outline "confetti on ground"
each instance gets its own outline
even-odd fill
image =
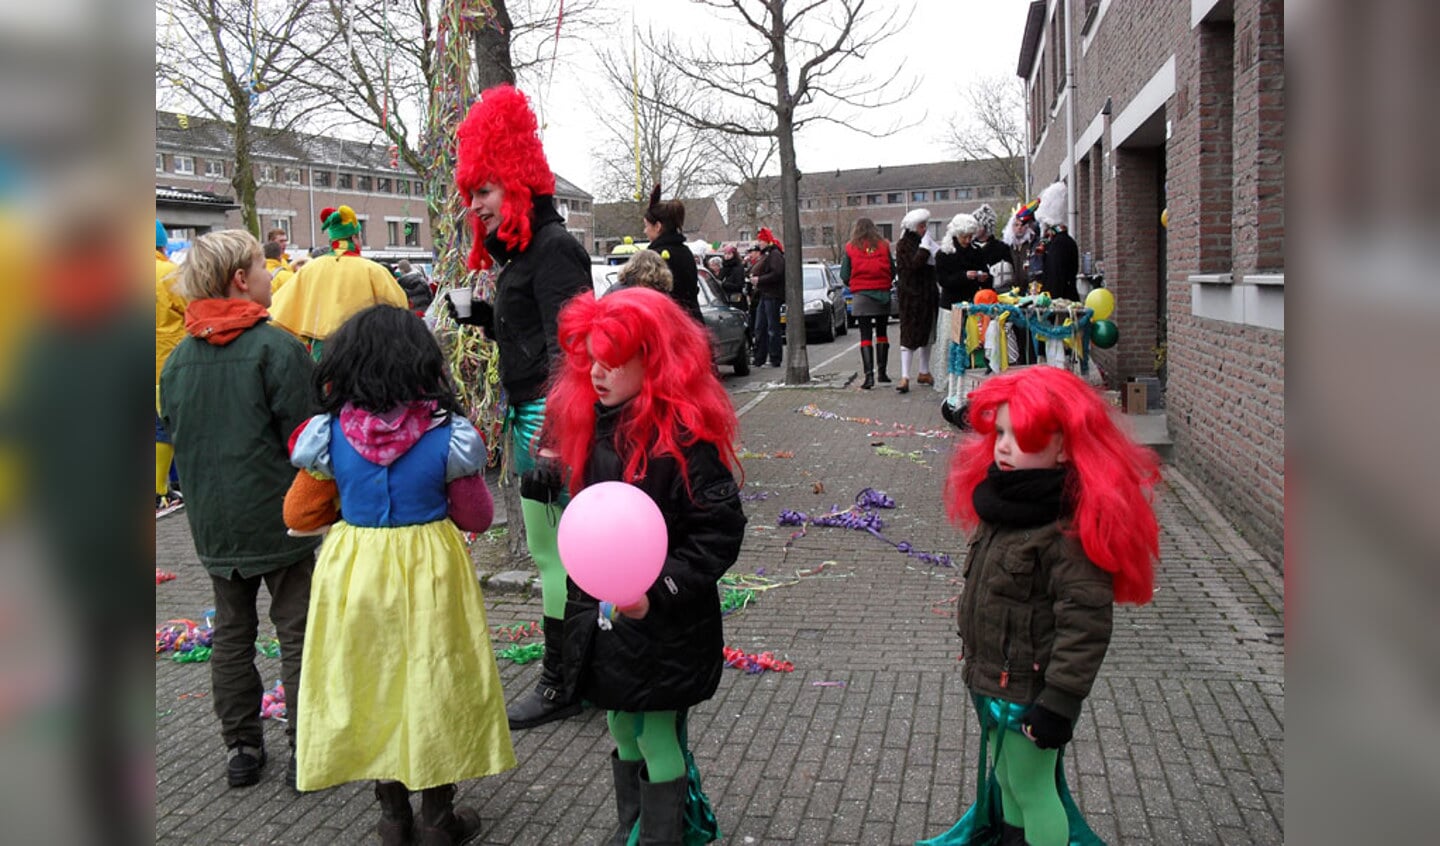
[[[772,652],[764,652],[756,654],[749,654],[737,648],[731,647],[723,647],[723,653],[726,667],[741,669],[748,674],[756,674],[766,671],[788,673],[794,671],[794,666],[792,662],[777,659]]]
[[[749,502],[762,501],[771,497],[771,492],[762,490],[753,492],[742,492],[739,496],[742,502]]]
[[[177,574],[156,568],[155,573],[155,583],[158,585],[177,578]]]
[[[197,699],[208,697],[208,692],[189,692],[181,694],[177,697],[178,700]]]
[[[753,452],[747,449],[741,451],[737,457],[743,460],[748,459],[793,459],[795,455],[793,451]]]
[[[900,457],[907,458],[912,461],[919,464],[926,464],[924,457],[923,450],[903,451],[886,446],[882,445],[875,447],[876,454],[883,457]]]
[[[817,681],[812,682],[812,686],[821,687],[846,687],[848,682],[842,681]]]
[[[887,495],[872,488],[865,488],[857,494],[855,504],[843,511],[834,505],[829,513],[813,517],[805,513],[786,509],[781,511],[776,522],[781,526],[800,526],[799,530],[791,534],[784,546],[784,554],[788,554],[793,543],[808,534],[808,526],[837,527],[865,531],[892,546],[899,552],[934,565],[954,566],[949,556],[942,553],[928,553],[917,551],[908,541],[894,542],[881,533],[883,522],[875,509],[896,507],[894,500]]]
[[[835,420],[879,427],[890,426],[888,430],[875,430],[868,433],[868,437],[916,437],[948,439],[957,436],[953,430],[943,429],[916,429],[914,425],[901,422],[894,422],[887,424],[881,420],[872,418],[844,416],[836,413],[822,410],[813,403],[796,409],[798,413],[817,418]]]
[[[542,658],[544,653],[544,643],[522,644],[515,643],[496,651],[496,658],[509,660],[516,664],[522,665]]]
[[[532,637],[543,636],[543,629],[538,621],[517,623],[507,626],[497,626],[492,629],[492,635],[495,639],[516,642]]]
[[[281,651],[278,639],[271,638],[265,641],[257,641],[256,646],[257,652],[267,657],[277,659],[281,657]]]
[[[284,690],[282,682],[277,680],[274,687],[262,696],[260,715],[262,719],[274,719],[282,722],[287,721],[287,713]]]

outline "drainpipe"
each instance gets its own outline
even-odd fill
[[[1061,0],[1064,4],[1065,18],[1064,32],[1066,61],[1065,72],[1066,96],[1066,147],[1069,164],[1067,179],[1067,207],[1066,214],[1067,226],[1073,237],[1078,230],[1078,209],[1076,203],[1076,193],[1078,184],[1076,178],[1075,125],[1076,92],[1075,83],[1075,46],[1072,36],[1072,0]]]
[[[312,249],[316,244],[316,214],[314,206],[314,168],[312,163],[309,169],[308,188],[310,231],[310,245]]]

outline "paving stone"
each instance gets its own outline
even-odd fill
[[[810,526],[800,538],[775,522],[782,507],[814,513],[845,506],[867,485],[889,492],[900,507],[882,512],[886,537],[924,551],[964,555],[964,539],[945,517],[942,491],[947,458],[954,443],[932,391],[898,395],[833,386],[805,391],[747,389],[759,382],[740,380],[741,442],[753,452],[792,451],[790,459],[746,458],[744,494],[770,496],[745,503],[750,522],[734,574],[764,573],[782,586],[760,592],[746,609],[725,619],[727,642],[753,652],[771,650],[796,664],[795,673],[751,676],[728,669],[714,698],[690,710],[690,743],[728,844],[906,844],[946,831],[974,800],[979,738],[975,714],[961,683],[953,599],[961,588],[958,569],[927,565],[864,532]],[[1156,596],[1150,605],[1117,607],[1111,648],[1066,755],[1066,778],[1092,828],[1111,845],[1249,843],[1277,846],[1283,842],[1284,685],[1283,582],[1177,469],[1167,467],[1155,501],[1162,532]],[[224,786],[224,754],[210,700],[208,667],[156,659],[156,843],[171,846],[198,843],[356,843],[373,841],[377,807],[367,784],[297,795],[283,786],[283,751],[257,787],[235,792]],[[484,824],[477,844],[600,843],[614,822],[604,713],[590,708],[579,717],[513,734],[519,765],[510,772],[461,786],[461,800],[477,807]],[[156,564],[179,577],[156,587],[156,625],[173,618],[198,619],[213,603],[209,580],[195,558],[186,520],[167,516],[156,523]],[[497,559],[504,546],[489,539],[471,546],[492,628],[536,621],[542,616],[534,568]],[[500,677],[507,699],[533,688],[540,667],[500,661]],[[920,452],[917,460],[880,455],[871,443]],[[282,725],[265,727],[271,752],[285,748]],[[262,678],[278,678],[279,661],[260,658]],[[836,419],[798,413],[809,403]],[[930,437],[900,434],[898,422]],[[819,576],[796,574],[826,563]]]

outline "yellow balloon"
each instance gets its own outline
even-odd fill
[[[1168,211],[1168,207],[1162,210],[1160,217],[1160,222],[1163,228],[1168,228],[1169,218]]]
[[[1094,311],[1092,319],[1096,321],[1109,319],[1115,308],[1115,300],[1113,295],[1107,288],[1095,288],[1089,292],[1085,299],[1085,305]]]

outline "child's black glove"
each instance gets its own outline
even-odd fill
[[[1071,721],[1038,704],[1033,704],[1021,718],[1022,729],[1027,737],[1034,742],[1039,749],[1056,749],[1070,741],[1073,735],[1073,725]]]
[[[451,319],[460,324],[480,327],[489,336],[493,337],[494,321],[494,311],[492,305],[486,300],[476,299],[472,301],[471,314],[467,317],[460,317],[450,299],[446,295],[445,300],[445,306]]]

